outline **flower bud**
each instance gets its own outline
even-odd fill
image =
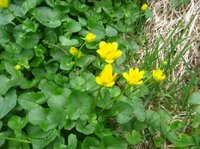
[[[142,11],[146,11],[148,8],[148,4],[146,3],[144,3],[141,8]]]
[[[8,8],[10,3],[10,1],[8,0],[0,0],[0,8]]]
[[[85,40],[87,42],[92,42],[96,39],[96,35],[90,32],[86,35]]]
[[[15,64],[15,69],[19,71],[20,70],[23,68],[18,64],[16,66]]]

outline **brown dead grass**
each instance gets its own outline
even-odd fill
[[[170,0],[151,0],[149,4],[149,6],[152,10],[154,15],[154,18],[148,21],[145,28],[147,34],[148,40],[152,45],[161,34],[165,40],[168,36],[168,32],[172,31],[180,21],[184,28],[189,23],[194,15],[197,14],[194,18],[185,34],[184,34],[183,38],[186,38],[182,43],[177,46],[177,50],[175,55],[173,56],[175,57],[178,55],[185,45],[186,45],[190,42],[192,42],[187,49],[186,53],[184,54],[184,58],[187,63],[188,63],[190,67],[197,71],[198,68],[200,68],[200,1],[198,0],[190,0],[190,3],[184,6],[182,6],[176,9],[172,9],[170,5]],[[176,68],[174,72],[174,78],[175,80],[178,76],[181,77],[185,74],[186,70],[184,63],[180,61]],[[181,29],[178,29],[173,35],[174,37],[181,32]],[[164,59],[164,53],[161,52],[160,55],[161,58]]]
[[[199,73],[199,87],[200,85],[200,0],[190,0],[190,3],[184,6],[182,6],[176,9],[172,9],[170,5],[170,0],[150,0],[149,6],[153,12],[154,18],[147,21],[145,28],[145,32],[147,33],[147,37],[150,47],[154,47],[152,46],[160,35],[165,39],[167,39],[170,32],[174,30],[179,23],[182,23],[182,28],[178,29],[173,33],[172,38],[176,38],[178,34],[179,35],[183,28],[187,26],[191,20],[193,17],[193,19],[190,25],[182,38],[185,40],[179,44],[176,49],[176,53],[174,55],[175,58],[189,42],[190,43],[186,51],[183,56],[190,69]],[[173,73],[173,79],[175,80],[181,77],[186,78],[186,82],[191,78],[187,78],[187,69],[183,61],[180,61],[176,67]],[[180,120],[184,118],[187,112],[178,110],[175,115],[171,114],[173,120]],[[165,143],[162,147],[166,149],[175,147],[170,143]],[[149,142],[146,143],[142,144],[141,143],[142,147],[138,145],[138,148],[148,148]],[[164,60],[164,54],[161,49],[161,51],[159,54],[160,58]],[[141,53],[141,59],[144,57]],[[169,110],[169,114],[171,113]],[[165,107],[162,108],[165,109]]]

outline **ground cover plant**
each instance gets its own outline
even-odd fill
[[[197,13],[186,26],[179,24],[167,34],[167,38],[160,36],[150,46],[144,28],[146,21],[154,16],[146,1],[101,0],[97,1],[87,0],[20,0],[0,0],[0,103],[0,148],[27,149],[31,148],[36,149],[50,148],[55,149],[102,149],[151,148],[163,148],[167,144],[179,148],[200,148],[200,131],[199,127],[200,121],[199,103],[200,91],[191,92],[192,88],[197,86],[198,72],[193,72],[189,67],[183,56],[193,41],[189,41],[179,53],[175,50],[185,39],[184,34],[188,29]],[[188,69],[190,79],[185,81],[183,77],[173,81],[173,72],[181,60]],[[173,0],[170,5],[175,8],[188,3],[184,1],[180,2]],[[188,109],[183,118],[178,118],[174,120],[173,116],[179,116],[178,112]],[[177,30],[184,30],[175,36],[173,33]],[[160,56],[161,52],[165,56]]]

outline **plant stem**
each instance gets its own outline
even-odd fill
[[[23,21],[17,16],[8,8],[7,7],[8,12],[12,15],[14,16],[12,17],[15,17],[19,22],[23,24]]]
[[[101,87],[97,90],[97,92],[98,90],[97,95],[94,101],[94,105],[93,109],[95,110],[95,108],[98,98],[99,100],[100,94],[102,87]]]
[[[98,90],[97,96],[96,99],[97,101],[100,96],[100,93],[102,88],[101,86]]]
[[[84,42],[79,49],[80,52],[84,46],[86,43],[87,42]]]
[[[16,141],[26,143],[30,143],[28,144],[32,143],[28,140],[21,139],[8,137],[4,136],[0,136],[0,140],[5,140]]]
[[[28,7],[28,11],[30,11],[30,6],[28,0],[26,0],[27,6]]]
[[[117,96],[110,101],[109,104],[106,105],[100,112],[104,111],[104,110],[110,106],[112,104],[119,98],[123,95],[124,95],[125,91],[129,89],[131,86],[129,85],[128,87],[124,87],[123,91]]]
[[[52,46],[59,49],[65,53],[65,55],[69,55],[68,54],[65,50],[65,49],[55,44],[47,42],[48,41],[43,40],[43,44],[44,43],[48,45]]]
[[[86,43],[85,41],[78,50],[78,53],[81,52],[82,49]],[[79,57],[77,56],[79,55],[75,56],[75,62],[74,67],[76,67],[76,64]]]

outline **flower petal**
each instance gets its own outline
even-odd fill
[[[128,73],[125,72],[122,74],[124,78],[128,81],[129,81],[129,77]]]
[[[118,47],[118,43],[116,42],[112,42],[112,45],[111,45],[116,51]]]
[[[114,62],[114,60],[112,59],[105,59],[106,62],[110,64]]]
[[[104,48],[104,47],[106,44],[106,42],[104,41],[102,41],[99,43],[99,47],[100,49]]]
[[[107,87],[112,87],[115,83],[115,81],[113,81],[107,84],[104,85]]]
[[[99,85],[103,85],[103,83],[102,79],[98,76],[96,78],[96,83]]]

